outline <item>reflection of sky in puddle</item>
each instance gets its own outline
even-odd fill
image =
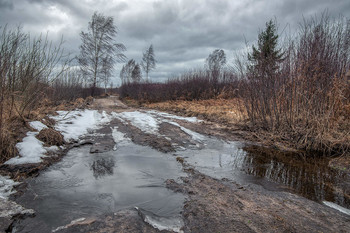
[[[328,167],[328,161],[320,159],[315,160],[311,159],[303,159],[280,153],[276,153],[271,150],[265,149],[265,153],[259,153],[259,149],[250,153],[243,149],[244,145],[238,142],[226,142],[213,138],[206,137],[204,141],[206,145],[204,149],[198,150],[194,150],[178,151],[176,155],[184,157],[187,163],[193,166],[201,172],[218,179],[226,178],[231,179],[243,185],[251,183],[258,184],[271,191],[292,191],[310,199],[320,202],[326,200],[348,208],[350,205],[350,200],[348,192],[346,189],[347,182],[350,183],[350,178],[343,173],[332,169]]]
[[[134,144],[115,128],[112,128],[112,135],[117,145],[114,151],[97,154],[89,154],[89,146],[73,149],[58,163],[54,165],[31,181],[28,187],[30,191],[19,198],[19,202],[28,208],[34,208],[37,213],[36,219],[45,224],[51,229],[64,225],[75,219],[88,216],[115,212],[122,209],[138,207],[142,214],[148,214],[148,221],[154,220],[154,224],[161,226],[165,224],[178,226],[181,222],[180,214],[185,196],[165,188],[164,180],[171,179],[181,182],[180,177],[186,175],[182,170],[182,166],[176,161],[174,156],[162,153],[150,148]],[[237,142],[226,142],[215,138],[202,135],[183,127],[177,123],[163,120],[178,127],[195,141],[186,148],[177,151],[176,155],[185,158],[186,162],[201,172],[218,179],[226,178],[231,179],[243,185],[252,183],[261,185],[268,190],[275,191],[290,189],[313,200],[334,202],[341,206],[350,207],[349,197],[344,190],[344,180],[350,181],[343,174],[332,170],[325,163],[296,159],[289,156],[277,155],[270,151],[266,153],[250,152],[243,149],[244,144]]]
[[[116,212],[121,209],[139,207],[157,216],[163,217],[168,221],[172,219],[178,223],[185,196],[165,188],[164,180],[174,179],[180,182],[179,177],[187,175],[181,171],[181,165],[176,162],[175,158],[147,147],[138,146],[131,143],[127,146],[120,146],[118,150],[99,154],[90,154],[88,146],[71,150],[63,160],[52,167],[30,183],[30,189],[38,196],[25,205],[34,208],[42,220],[52,228],[67,224],[74,219],[91,215]]]

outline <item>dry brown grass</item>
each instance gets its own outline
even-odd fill
[[[6,130],[8,132],[4,135],[0,135],[0,153],[1,155],[0,160],[0,164],[4,163],[4,162],[13,157],[17,154],[17,150],[15,146],[16,145],[16,141],[11,132],[10,132]]]
[[[64,140],[63,135],[59,132],[51,128],[45,128],[47,129],[42,129],[36,137],[43,142],[48,146],[60,146],[64,144]]]
[[[246,119],[246,114],[239,100],[237,99],[208,99],[210,100],[186,101],[181,100],[177,101],[170,101],[157,103],[147,104],[143,105],[150,108],[157,109],[163,111],[169,111],[182,114],[188,116],[194,116],[201,117],[207,120],[215,122],[222,123],[229,125],[233,125],[238,124]]]

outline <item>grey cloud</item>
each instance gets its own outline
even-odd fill
[[[0,9],[13,9],[13,2],[10,0],[0,0]]]
[[[0,0],[0,24],[8,23],[14,26],[22,24],[24,31],[30,31],[33,35],[49,30],[49,36],[56,42],[63,33],[65,41],[65,47],[74,54],[79,52],[80,39],[79,34],[81,30],[87,30],[87,26],[93,12],[98,11],[106,15],[114,17],[119,31],[117,41],[125,44],[128,49],[125,53],[129,59],[141,60],[143,50],[151,44],[154,45],[156,57],[158,61],[157,69],[150,74],[153,80],[165,80],[173,74],[177,74],[190,69],[203,67],[206,57],[216,48],[224,49],[229,61],[232,57],[233,51],[240,50],[245,47],[245,39],[249,44],[256,43],[259,28],[264,28],[266,21],[276,17],[281,32],[288,24],[292,33],[296,29],[303,16],[307,18],[323,11],[327,8],[331,16],[341,15],[350,16],[350,1],[346,0],[260,0],[243,0],[239,1],[225,0],[144,0],[101,0],[97,1],[85,0],[78,1],[66,0],[18,0],[14,1]],[[114,84],[116,82],[122,64],[117,64]]]

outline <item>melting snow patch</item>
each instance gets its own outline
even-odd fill
[[[127,123],[124,119],[120,117],[118,113],[114,112],[111,113],[114,118],[117,119],[123,123]]]
[[[147,133],[153,134],[157,134],[158,130],[158,125],[159,123],[157,119],[150,114],[145,113],[137,111],[133,111],[135,112],[123,112],[117,115],[120,117],[125,120],[130,120],[131,124],[143,131]]]
[[[0,198],[6,199],[12,194],[16,192],[16,191],[13,190],[13,186],[16,185],[20,184],[19,183],[14,181],[8,177],[0,176]]]
[[[130,139],[126,137],[123,133],[118,131],[117,129],[119,128],[116,127],[112,128],[112,135],[113,139],[116,144],[114,148],[115,151],[117,148],[117,146],[119,146],[127,144],[130,142]]]
[[[26,209],[14,202],[8,200],[8,197],[12,194],[16,192],[13,188],[13,186],[19,184],[19,183],[14,181],[8,177],[0,176],[0,217],[11,217],[18,214],[34,214],[34,211],[30,209]]]
[[[147,112],[149,112],[149,113],[166,118],[168,118],[182,120],[194,123],[201,122],[203,121],[201,120],[199,120],[195,117],[183,117],[167,113],[163,112],[155,111],[156,110],[152,110]]]
[[[72,221],[70,221],[72,222],[64,226],[61,226],[53,230],[52,231],[52,232],[56,232],[62,230],[67,229],[67,228],[77,224],[78,223],[82,222],[86,220],[86,218],[80,218]]]
[[[43,129],[48,128],[48,127],[39,121],[34,121],[29,123],[30,127],[38,131],[41,131]]]
[[[182,219],[180,218],[182,217],[172,217],[170,218],[158,216],[150,212],[137,207],[135,207],[139,214],[145,222],[149,224],[153,227],[160,230],[161,231],[165,230],[170,231],[181,233],[184,233],[181,229],[184,224]]]
[[[81,135],[87,134],[89,129],[97,129],[101,125],[106,124],[110,122],[112,117],[105,112],[100,113],[96,110],[87,110],[81,111],[78,110],[69,112],[65,111],[57,111],[58,115],[51,117],[58,122],[55,127],[56,130],[60,131],[63,135],[66,141],[78,140]]]
[[[323,201],[323,205],[324,204],[327,206],[337,210],[345,214],[350,215],[350,210],[346,208],[343,207],[331,202],[325,201]]]
[[[30,215],[34,214],[34,210],[30,209],[26,209],[20,205],[16,203],[15,202],[0,198],[0,217],[11,217],[15,215],[21,214],[24,215]]]
[[[40,163],[42,157],[45,157],[46,150],[43,146],[44,143],[39,140],[35,137],[38,133],[39,132],[28,132],[26,137],[22,139],[24,140],[23,141],[16,144],[16,148],[18,149],[20,156],[14,157],[4,163],[7,164],[17,164],[36,163]]]
[[[193,140],[198,141],[196,142],[201,142],[205,140],[205,137],[202,135],[186,128],[182,126],[175,122],[169,122],[169,123],[174,125],[178,127],[187,134],[191,136]]]

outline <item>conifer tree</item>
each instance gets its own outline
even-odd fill
[[[252,46],[252,53],[248,53],[248,60],[251,62],[248,68],[251,77],[256,78],[262,77],[267,78],[273,75],[279,70],[279,65],[283,60],[284,53],[278,47],[278,37],[276,25],[274,21],[270,20],[270,21],[266,23],[266,29],[258,34],[258,42],[257,47]]]

